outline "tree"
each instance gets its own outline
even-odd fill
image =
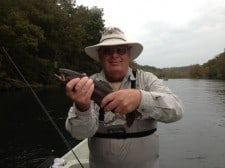
[[[201,68],[199,64],[194,64],[196,65],[192,65],[190,71],[190,76],[194,78],[201,78],[202,74],[201,73]]]
[[[104,25],[102,17],[103,15],[103,10],[95,7],[90,9],[83,6],[76,6],[75,1],[71,0],[44,0],[40,1],[32,0],[9,0],[5,1],[0,1],[0,39],[1,45],[5,47],[15,62],[19,65],[21,70],[29,81],[40,83],[52,83],[53,81],[52,77],[54,72],[54,62],[57,61],[59,65],[76,70],[88,71],[89,74],[100,69],[99,64],[88,58],[84,51],[84,47],[98,43],[100,36],[100,31],[103,30]],[[5,78],[18,78],[18,75],[6,59],[1,59],[0,68],[0,77]],[[5,54],[1,51],[0,51],[1,58]]]

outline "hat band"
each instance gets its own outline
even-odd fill
[[[116,37],[117,38],[113,37],[111,38],[106,38],[100,41],[101,43],[107,40],[112,39],[120,39],[121,40],[126,41],[124,38]]]

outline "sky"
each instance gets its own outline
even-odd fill
[[[139,42],[144,46],[144,49],[140,56],[135,61],[141,65],[147,65],[162,68],[187,66],[195,64],[202,64],[213,58],[217,55],[225,51],[225,0],[76,0],[76,4],[86,6],[90,8],[94,6],[103,9],[103,16],[105,27],[112,26],[119,27],[124,32],[127,39]]]

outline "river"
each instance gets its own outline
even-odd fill
[[[225,81],[213,80],[171,79],[167,81],[162,81],[182,99],[185,111],[184,116],[180,121],[168,124],[162,123],[158,123],[158,133],[160,136],[160,162],[161,168],[224,168],[225,164]],[[0,92],[0,129],[1,133],[0,154],[0,167],[9,168],[33,168],[39,165],[50,156],[61,157],[67,150],[67,148],[43,111],[40,106],[34,98],[29,90],[20,91]],[[64,124],[68,109],[71,104],[70,100],[65,96],[63,88],[56,88],[52,89],[43,89],[36,92],[61,130],[70,143],[74,145],[78,143],[65,131]]]
[[[225,81],[205,80],[197,80],[185,79],[173,80],[171,79],[164,83],[168,86],[182,99],[185,111],[183,119],[177,122],[169,124],[159,124],[159,130],[161,145],[161,168],[224,168],[225,166]]]

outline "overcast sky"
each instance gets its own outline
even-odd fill
[[[202,64],[213,58],[218,54],[224,52],[225,44],[225,0],[76,0],[77,5],[82,5],[90,7],[96,6],[103,9],[104,13],[103,19],[105,20],[105,26],[115,26],[121,28],[125,33],[128,39],[134,40],[142,43],[144,47],[142,54],[135,60],[138,64],[154,66],[158,68],[173,67],[177,67],[195,64]]]

